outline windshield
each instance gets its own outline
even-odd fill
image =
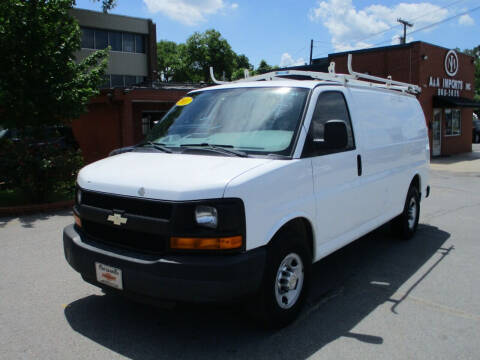
[[[213,145],[234,148],[247,153],[289,155],[293,146],[296,133],[309,90],[304,88],[284,87],[267,87],[263,88],[239,88],[212,90],[192,93],[178,101],[176,105],[153,127],[147,136],[146,141],[157,143],[170,147],[176,147],[198,145]]]

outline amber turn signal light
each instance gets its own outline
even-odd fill
[[[178,237],[170,237],[170,249],[195,250],[219,250],[238,249],[242,247],[243,241],[242,236],[234,236],[230,237],[206,238]]]
[[[73,216],[75,221],[75,223],[78,227],[82,227],[82,223],[80,217],[76,214],[74,212]]]

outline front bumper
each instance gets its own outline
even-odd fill
[[[63,238],[65,257],[71,267],[81,274],[84,280],[97,286],[108,289],[109,287],[96,281],[95,262],[99,262],[122,270],[124,294],[128,296],[151,298],[168,301],[205,302],[216,302],[240,299],[255,292],[259,289],[263,276],[265,264],[266,248],[260,248],[239,254],[214,255],[202,254],[187,255],[179,254],[166,255],[159,258],[143,257],[137,254],[122,252],[100,246],[96,246],[76,230],[73,225],[65,227],[63,234]]]

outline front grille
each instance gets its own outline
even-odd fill
[[[82,204],[104,209],[113,210],[120,210],[132,214],[156,218],[167,219],[171,218],[173,208],[172,204],[156,200],[151,200],[115,195],[86,191],[82,191]]]
[[[164,236],[128,230],[118,227],[97,223],[90,221],[82,221],[82,228],[88,237],[95,241],[107,244],[112,246],[147,254],[161,254],[165,252],[167,244],[167,238]]]

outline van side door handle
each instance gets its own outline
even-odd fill
[[[362,174],[362,161],[361,156],[359,153],[357,156],[357,166],[358,176],[361,176]]]

